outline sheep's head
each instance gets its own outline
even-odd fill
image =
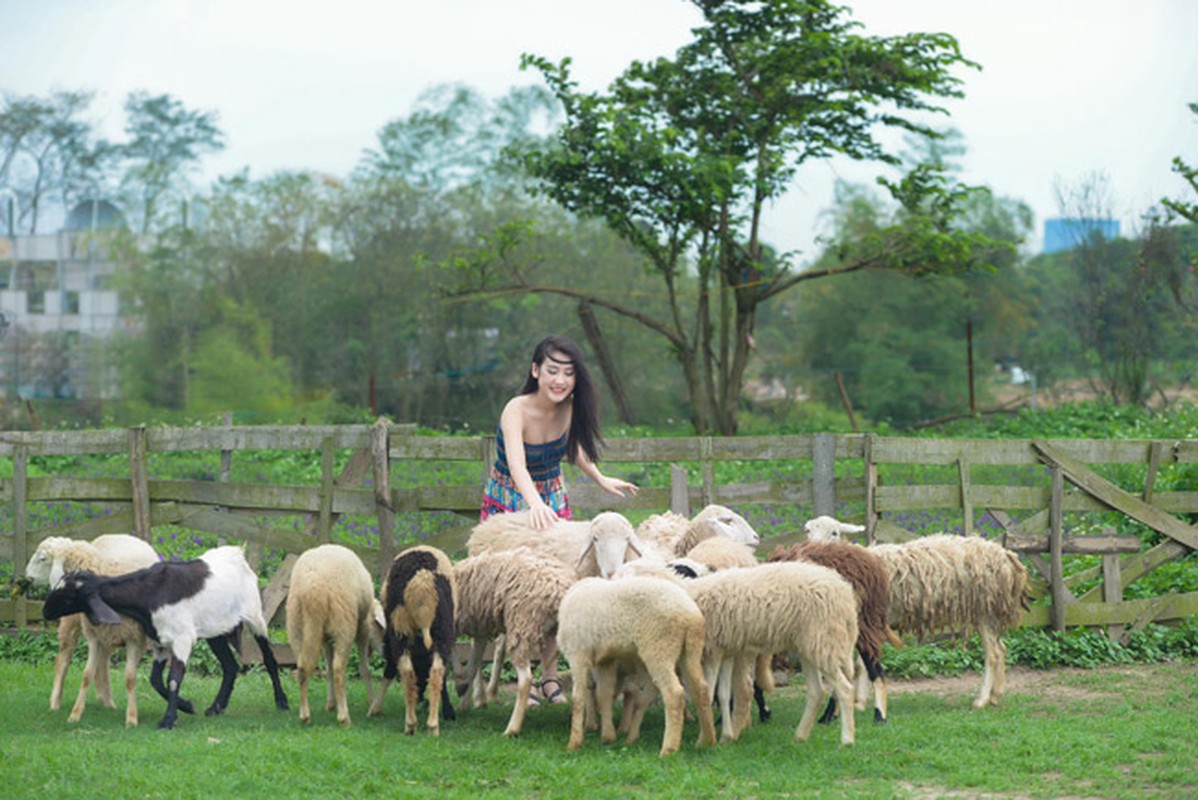
[[[61,562],[60,553],[65,546],[69,545],[72,540],[64,537],[51,536],[43,540],[30,558],[25,571],[25,576],[38,585],[53,585],[61,576]],[[59,563],[59,569],[56,575],[53,569],[56,559]]]
[[[66,573],[48,595],[43,606],[42,615],[45,620],[50,621],[75,613],[85,613],[92,624],[119,624],[122,620],[116,613],[99,595],[99,579],[94,573],[84,571]]]
[[[616,512],[605,512],[598,515],[589,522],[590,542],[578,561],[580,565],[592,550],[594,551],[601,578],[610,578],[626,559],[630,550],[637,556],[641,555],[643,550],[631,524],[624,516]]]
[[[841,541],[842,535],[860,533],[865,530],[865,526],[842,522],[830,516],[822,515],[806,522],[804,528],[808,541]]]
[[[713,535],[723,536],[737,543],[752,546],[756,546],[760,541],[759,535],[743,517],[725,506],[713,504],[707,506],[696,516],[692,522],[706,525]]]

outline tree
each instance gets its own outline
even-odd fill
[[[918,272],[963,269],[974,263],[973,243],[951,232],[946,218],[956,211],[954,196],[943,178],[926,169],[893,186],[909,213],[898,226],[878,233],[865,249],[823,269],[799,271],[784,257],[772,258],[760,234],[763,209],[787,190],[801,165],[838,154],[893,163],[875,134],[887,126],[933,134],[913,116],[942,110],[935,101],[962,95],[954,68],[975,66],[961,55],[951,35],[917,33],[891,37],[868,37],[854,33],[855,23],[842,19],[845,9],[820,0],[782,0],[771,2],[695,0],[706,21],[673,59],[632,63],[605,93],[582,93],[571,78],[569,58],[557,64],[526,54],[523,65],[539,70],[565,111],[566,119],[550,148],[526,154],[525,165],[545,193],[571,211],[601,219],[642,254],[664,289],[667,314],[657,317],[613,293],[584,292],[573,286],[537,282],[526,268],[500,274],[499,266],[520,259],[510,237],[494,237],[507,245],[505,252],[481,250],[462,289],[466,292],[552,293],[577,298],[649,329],[665,339],[684,372],[696,431],[735,433],[741,390],[752,350],[758,305],[803,281],[867,269],[891,269]]]
[[[1163,205],[1173,213],[1193,223],[1198,224],[1198,199],[1188,200],[1166,198],[1162,200]],[[1172,171],[1179,175],[1188,185],[1194,194],[1198,196],[1198,166],[1192,165],[1183,160],[1181,156],[1176,156],[1173,161]],[[1198,118],[1198,102],[1189,104],[1190,111]]]
[[[125,104],[127,142],[122,145],[122,155],[129,162],[122,183],[125,190],[135,198],[141,213],[141,232],[145,234],[158,223],[162,202],[171,191],[181,189],[185,184],[188,172],[195,168],[203,155],[224,150],[224,136],[217,124],[217,113],[190,110],[179,100],[167,94],[153,96],[142,91],[129,94]]]

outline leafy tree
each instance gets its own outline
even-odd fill
[[[1161,201],[1167,209],[1192,223],[1198,224],[1198,199],[1189,200],[1165,198]],[[1172,171],[1179,175],[1188,185],[1194,194],[1198,196],[1198,166],[1190,164],[1183,160],[1181,156],[1176,156],[1173,161]],[[1198,118],[1198,102],[1189,104],[1190,111]]]
[[[203,155],[224,150],[224,136],[218,125],[218,115],[214,112],[197,111],[186,108],[182,102],[168,94],[152,95],[145,92],[130,93],[125,103],[127,140],[122,146],[122,154],[128,164],[122,183],[124,190],[135,198],[141,214],[141,233],[146,233],[158,224],[163,202],[170,192],[184,188],[188,172],[196,167]]]
[[[566,119],[551,148],[526,154],[526,165],[545,193],[571,211],[601,219],[642,254],[664,290],[665,315],[652,315],[614,291],[600,293],[533,279],[529,268],[501,270],[521,258],[509,234],[494,237],[509,247],[479,252],[464,291],[556,294],[577,298],[643,326],[665,340],[684,373],[694,428],[700,432],[735,433],[741,390],[751,354],[759,305],[805,280],[869,269],[929,272],[966,268],[974,259],[972,244],[949,231],[946,216],[955,213],[955,200],[945,183],[927,170],[893,186],[910,212],[900,225],[873,238],[873,248],[818,270],[798,271],[786,258],[773,256],[760,235],[762,212],[788,188],[802,164],[841,153],[859,159],[894,161],[875,136],[882,127],[926,131],[910,112],[940,111],[935,101],[962,94],[953,69],[971,66],[949,35],[916,33],[892,37],[867,37],[856,33],[843,8],[821,0],[781,0],[771,3],[695,0],[706,20],[674,58],[632,63],[605,93],[581,93],[571,78],[569,59],[557,64],[526,55],[523,63],[539,70],[565,111]]]

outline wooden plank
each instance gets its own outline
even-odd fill
[[[150,451],[199,451],[308,450],[318,453],[325,438],[332,437],[336,449],[355,450],[369,448],[369,425],[336,425],[306,426],[244,426],[196,428],[152,428],[147,430],[147,446]]]
[[[1165,622],[1198,614],[1198,591],[1159,597],[1124,601],[1118,604],[1094,603],[1073,603],[1066,608],[1065,623],[1067,627],[1105,627],[1113,624],[1134,625],[1139,619],[1143,625],[1146,621]],[[1049,621],[1049,607],[1039,605],[1026,612],[1020,624],[1024,627],[1045,627]]]
[[[133,534],[148,541],[151,529],[150,514],[150,496],[148,483],[146,426],[130,428],[128,433],[129,449],[131,498],[133,514]]]
[[[879,520],[879,513],[876,506],[876,497],[878,486],[878,466],[874,457],[874,446],[877,438],[875,434],[867,434],[864,445],[863,456],[865,471],[866,539],[866,544],[873,544],[876,540],[876,531]]]
[[[1118,554],[1105,554],[1102,559],[1103,579],[1102,583],[1103,595],[1103,602],[1107,604],[1115,604],[1123,601],[1123,589]],[[1108,636],[1116,640],[1121,639],[1123,632],[1123,625],[1113,624],[1107,627]]]
[[[1049,521],[1050,585],[1052,601],[1050,617],[1053,630],[1060,632],[1065,629],[1065,607],[1071,597],[1064,582],[1062,551],[1062,517],[1061,498],[1063,494],[1063,471],[1055,465],[1050,468],[1052,479],[1052,500],[1049,511]]]
[[[831,434],[822,433],[813,435],[813,454],[812,487],[815,516],[827,515],[834,516],[836,509],[836,500],[834,483],[835,475],[835,437]]]
[[[1149,453],[1148,468],[1145,481],[1145,486],[1141,498],[1146,503],[1152,503],[1156,479],[1159,471],[1163,450],[1163,446],[1161,442],[1152,442],[1150,448]]]
[[[1046,442],[1036,441],[1033,446],[1047,462],[1059,466],[1076,486],[1113,508],[1192,549],[1198,549],[1198,529],[1186,524],[1169,514],[1159,510],[1102,478],[1072,457]]]
[[[26,446],[18,445],[13,453],[13,573],[18,575],[27,563],[29,558],[26,484],[28,473],[29,450]],[[27,623],[29,611],[24,596],[16,600],[13,617],[18,628],[24,628]]]
[[[1190,552],[1185,546],[1171,540],[1165,540],[1144,553],[1123,557],[1120,561],[1120,568],[1123,584],[1128,585],[1159,566],[1174,560]],[[1099,574],[1099,568],[1094,568],[1082,571],[1070,577],[1070,583],[1081,583],[1091,579]],[[1089,591],[1078,598],[1084,601],[1095,599],[1100,591],[1101,586],[1095,586]]]
[[[1143,548],[1139,538],[1129,535],[1112,535],[1095,535],[1061,536],[1061,548],[1063,553],[1096,555],[1101,554],[1138,553]],[[1051,552],[1050,536],[1046,535],[1025,534],[1017,532],[1007,533],[1006,548],[1021,553],[1036,553]]]
[[[262,595],[263,615],[269,623],[274,619],[280,608],[286,600],[289,588],[291,575],[299,556],[292,551],[286,555],[268,586],[263,590]]]

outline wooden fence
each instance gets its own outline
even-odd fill
[[[746,512],[756,506],[784,507],[864,522],[868,541],[908,538],[914,534],[901,528],[902,514],[948,508],[968,536],[993,519],[1006,546],[1023,554],[1033,569],[1033,593],[1051,602],[1036,604],[1023,620],[1025,625],[1104,626],[1117,635],[1151,620],[1169,620],[1198,613],[1198,591],[1140,600],[1123,600],[1123,588],[1149,572],[1198,548],[1198,529],[1175,515],[1198,513],[1198,466],[1198,440],[1156,441],[937,439],[820,434],[808,436],[611,439],[603,455],[611,471],[670,474],[624,502],[579,479],[571,483],[572,504],[582,518],[604,508],[643,513],[671,508],[683,514],[715,501]],[[414,427],[380,422],[373,425],[274,427],[156,428],[0,434],[0,459],[10,459],[12,477],[0,480],[0,502],[11,512],[0,524],[0,559],[20,571],[38,542],[49,535],[90,538],[103,533],[134,532],[148,539],[156,526],[174,525],[248,543],[252,557],[266,547],[289,554],[263,593],[267,611],[273,616],[285,598],[291,563],[305,549],[330,540],[339,517],[364,514],[377,520],[379,531],[395,532],[399,515],[428,511],[455,512],[461,520],[427,541],[458,554],[479,507],[482,480],[494,456],[494,437],[420,437]],[[320,461],[320,485],[288,486],[230,481],[233,459],[249,451],[301,451]],[[128,478],[31,477],[31,458],[90,454],[126,454],[130,465]],[[220,473],[209,480],[158,479],[150,475],[154,455],[182,451],[220,452]],[[1138,537],[1080,533],[1069,524],[1083,514],[1114,509],[1160,534],[1159,543],[1145,548]],[[79,522],[31,530],[28,513],[31,504],[68,501],[102,503],[109,513]],[[392,470],[411,461],[431,470],[437,462],[466,462],[471,479],[450,485],[393,486]],[[785,462],[776,479],[750,483],[716,483],[717,462]],[[379,575],[403,542],[381,535],[378,547],[350,544]],[[23,625],[40,618],[40,603],[18,598],[0,601],[0,620]],[[1101,555],[1101,566],[1064,577],[1063,557],[1071,552]],[[758,525],[767,549],[798,537],[797,530]],[[1131,490],[1099,474],[1104,467],[1133,472],[1139,484]],[[304,525],[286,530],[263,520],[278,515],[302,515]],[[1168,491],[1157,488],[1162,475],[1168,475]]]

